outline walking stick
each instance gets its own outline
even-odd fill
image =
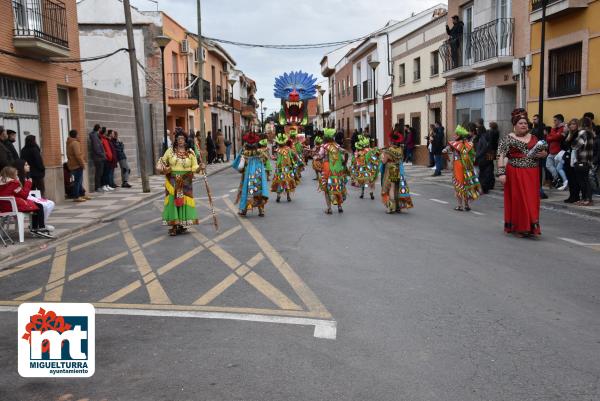
[[[207,193],[209,203],[209,207],[210,207],[213,219],[213,225],[215,226],[215,230],[218,231],[219,227],[217,217],[215,212],[214,205],[212,197],[212,195],[208,182],[206,172],[204,169],[202,176],[202,177],[204,181]]]

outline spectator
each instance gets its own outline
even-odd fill
[[[45,172],[45,168],[40,149],[36,141],[36,137],[33,135],[28,135],[25,139],[25,146],[22,148],[20,158],[26,162],[30,167],[30,171],[29,175],[32,181],[32,189],[41,191],[42,198],[45,194],[45,186],[44,182]]]
[[[226,157],[226,161],[228,162],[230,161],[231,153],[232,143],[230,139],[225,139]]]
[[[452,68],[457,68],[459,65],[459,58],[461,47],[463,32],[464,23],[460,20],[458,15],[454,15],[452,18],[452,29],[446,24],[446,31],[449,37],[449,42],[451,53]]]
[[[0,170],[8,166],[12,166],[13,160],[13,155],[5,145],[4,142],[8,140],[8,135],[3,126],[0,126]]]
[[[217,130],[216,142],[215,142],[217,157],[216,162],[224,163],[224,158],[226,149],[224,137],[220,129]]]
[[[214,142],[210,131],[209,130],[207,136],[206,140],[206,144],[208,155],[208,163],[210,164],[214,163],[216,156],[216,151],[215,144]]]
[[[30,233],[37,237],[54,238],[46,228],[44,221],[44,209],[42,204],[37,203],[32,200],[28,199],[32,183],[30,179],[26,179],[23,185],[19,180],[17,168],[6,166],[0,172],[0,196],[13,196],[16,202],[18,211],[25,213],[31,213],[31,224]],[[0,212],[6,212],[11,210],[10,202],[4,201],[0,201]],[[25,173],[29,170],[28,165],[25,165]]]
[[[355,129],[352,135],[351,140],[351,148],[354,153],[356,150],[356,149],[355,145],[358,140],[359,134],[358,130]]]
[[[494,159],[495,161],[498,146],[499,136],[499,130],[496,122],[489,122],[490,129],[479,134],[482,153],[479,163],[479,167],[480,173],[479,177],[483,192],[486,194],[495,187],[494,166]]]
[[[433,157],[433,138],[435,135],[435,124],[430,124],[429,127],[429,131],[427,134],[427,151],[429,154],[429,163],[427,167],[435,169],[435,160]]]
[[[594,124],[594,114],[590,112],[586,112],[583,116],[590,119],[592,123],[592,126],[595,137],[594,139],[593,158],[593,164],[591,173],[590,178],[592,186],[592,190],[595,194],[600,195],[600,180],[599,176],[600,170],[600,126]]]
[[[106,155],[104,149],[101,138],[100,125],[96,124],[93,129],[88,135],[89,139],[89,145],[94,166],[94,174],[95,192],[107,191],[106,190],[102,180],[104,174],[104,167],[106,159]]]
[[[131,188],[131,185],[127,182],[131,171],[128,165],[127,157],[124,150],[124,146],[123,142],[119,140],[118,133],[117,131],[113,131],[113,143],[116,150],[117,155],[117,159],[121,172],[121,179],[123,188]]]
[[[112,133],[112,130],[108,132],[106,130],[106,126],[101,129],[100,139],[104,150],[105,156],[102,180],[102,189],[106,192],[115,190],[111,185],[110,187],[111,179],[111,173],[115,174],[112,166],[113,155],[112,150],[108,136],[109,133]]]
[[[69,137],[67,140],[67,166],[73,178],[73,184],[72,195],[74,199],[74,202],[83,202],[89,199],[87,198],[84,193],[82,185],[83,179],[83,172],[85,168],[85,162],[83,158],[83,154],[81,148],[81,144],[78,138],[78,134],[77,130],[71,130],[69,133]]]
[[[533,121],[531,130],[531,134],[535,136],[538,140],[546,140],[546,134],[544,130],[543,124],[540,122],[538,113],[533,116]],[[538,160],[540,171],[540,193],[541,199],[547,199],[548,197],[545,193],[543,187],[544,177],[548,175],[546,172],[546,158],[540,158]]]
[[[477,133],[480,135],[482,135],[486,133],[487,131],[485,127],[483,118],[479,118],[478,120],[477,118],[476,124],[475,122]]]
[[[562,151],[563,142],[565,138],[565,129],[564,118],[562,114],[555,115],[553,120],[554,126],[550,131],[546,138],[549,148],[548,154],[546,162],[546,166],[552,175],[554,186],[561,190],[567,189],[568,181],[563,167],[562,156],[558,154]]]
[[[115,130],[109,130],[107,137],[109,145],[111,149],[112,158],[110,162],[109,179],[109,187],[113,188],[113,189],[117,188],[114,179],[114,172],[118,165],[118,154],[116,146],[114,139],[115,137]]]
[[[341,129],[337,131],[335,135],[335,141],[339,146],[344,147],[344,133],[342,129]]]
[[[22,185],[25,181],[26,177],[25,165],[25,161],[20,158],[18,153],[14,145],[16,141],[16,132],[13,130],[6,130],[6,138],[3,143],[8,153],[9,159],[10,160],[9,165],[15,167],[18,172],[18,177]]]
[[[563,201],[566,203],[575,203],[580,201],[580,191],[575,172],[571,158],[572,154],[571,149],[579,135],[579,123],[578,119],[571,119],[567,127],[568,131],[564,143],[568,150],[564,154],[563,158],[564,166],[564,170],[569,183],[568,190],[569,188],[569,197]]]
[[[405,125],[404,134],[404,144],[405,148],[404,161],[405,163],[410,162],[412,163],[413,154],[413,150],[415,145],[415,132],[409,125]]]
[[[591,118],[584,117],[581,122],[581,129],[575,142],[573,143],[572,148],[575,152],[575,160],[570,160],[575,170],[575,177],[581,193],[581,200],[575,203],[580,206],[593,206],[591,186],[589,178],[589,173],[592,166],[594,141],[594,136]]]
[[[438,120],[435,124],[435,128],[432,143],[432,152],[434,156],[435,166],[436,168],[433,176],[440,176],[442,168],[442,154],[446,144],[444,132],[444,128]]]

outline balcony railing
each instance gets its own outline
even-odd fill
[[[476,28],[471,33],[464,33],[460,39],[449,39],[442,44],[439,49],[440,56],[443,64],[443,71],[447,72],[461,67],[465,67],[491,59],[498,57],[513,55],[514,19],[510,18],[504,18],[492,21]]]
[[[213,102],[222,102],[223,100],[222,91],[222,87],[219,85],[217,85],[215,91],[215,92],[213,95]]]
[[[12,0],[14,19],[14,34],[15,38],[29,38],[40,39],[56,45],[68,48],[68,40],[67,19],[65,6],[63,2],[59,0]]]
[[[532,10],[533,11],[541,10],[543,6],[543,1],[545,0],[531,0],[531,4]],[[547,6],[553,3],[560,1],[561,0],[546,0],[546,4]]]
[[[167,77],[167,85],[169,88],[167,91],[169,97],[175,99],[198,99],[199,89],[199,83],[196,79],[196,76],[192,74],[180,73],[170,73]],[[210,82],[203,80],[204,101],[210,101]]]

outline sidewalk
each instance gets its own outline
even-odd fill
[[[546,194],[548,195],[548,199],[542,200],[542,206],[566,210],[572,213],[596,217],[600,217],[600,196],[596,195],[594,197],[595,205],[587,207],[577,206],[572,204],[568,204],[563,202],[569,195],[568,191],[559,191],[555,189],[544,188]],[[405,168],[408,179],[412,181],[429,181],[445,185],[452,186],[452,170],[442,170],[442,176],[432,177],[433,172],[430,168],[423,166],[414,166],[407,164]],[[502,184],[496,181],[495,190],[490,192],[490,196],[495,196],[502,197]]]
[[[108,218],[113,218],[118,216],[151,201],[164,193],[164,176],[157,175],[149,177],[151,193],[143,193],[141,187],[141,179],[137,177],[129,181],[133,188],[118,188],[114,191],[103,193],[93,192],[89,194],[93,199],[87,202],[75,203],[69,200],[57,205],[46,223],[55,227],[54,240],[32,238],[26,229],[24,243],[18,243],[18,234],[14,232],[10,233],[16,244],[5,247],[0,243],[0,264],[7,259],[16,256],[22,256],[29,252],[46,248],[49,242],[59,240],[90,227]],[[230,167],[230,163],[207,165],[207,176],[215,174]]]

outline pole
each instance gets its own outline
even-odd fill
[[[146,150],[142,114],[141,100],[140,95],[136,53],[133,32],[131,13],[131,8],[129,0],[123,0],[128,44],[133,94],[136,129],[138,148],[138,153],[140,173],[142,182],[142,189],[144,193],[150,193],[150,187],[146,169]]]
[[[234,84],[231,84],[231,97],[232,117],[232,131],[233,139],[232,144],[233,142],[233,152],[234,156],[237,155],[236,139],[235,124],[235,111],[233,93],[234,88]],[[231,137],[230,140],[231,142]]]
[[[201,0],[197,0],[197,8],[198,46],[199,52],[198,56],[199,62],[199,75],[198,86],[199,84],[198,99],[200,119],[201,146],[206,147],[206,138],[204,108],[204,102],[203,98],[204,94],[204,75],[203,73],[204,61],[202,43],[201,18]],[[202,157],[205,164],[208,163],[203,153]]]
[[[167,151],[168,146],[167,131],[167,106],[166,85],[164,52],[164,47],[160,47],[161,53],[161,67],[162,81],[163,103],[163,154]]]
[[[539,121],[543,130],[544,124],[544,106],[543,102],[544,94],[545,68],[545,30],[546,14],[547,0],[542,0],[542,11],[541,28],[540,69],[539,93],[538,106]]]
[[[377,102],[376,85],[376,81],[375,68],[373,68],[373,89],[374,111],[374,121],[373,126],[371,130],[371,139],[377,139]]]

